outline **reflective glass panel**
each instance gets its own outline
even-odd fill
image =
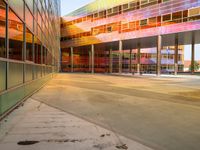
[[[22,22],[17,16],[10,8],[9,10],[8,18],[9,24],[9,58],[12,59],[19,60],[23,60],[23,52],[22,54],[23,48],[23,24]]]
[[[0,0],[0,57],[4,57],[5,59],[6,55],[5,41],[6,33],[6,6],[4,2],[2,1],[4,0]]]
[[[33,36],[31,32],[27,29],[26,30],[26,60],[31,61],[33,61]]]

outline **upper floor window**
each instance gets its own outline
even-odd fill
[[[200,8],[199,7],[197,8],[193,8],[189,10],[189,17],[199,15],[200,13]]]
[[[141,0],[140,4],[141,2],[141,5],[143,5],[148,3],[148,0]]]
[[[140,20],[140,26],[144,26],[148,24],[148,19],[143,19],[145,20]]]
[[[127,10],[129,8],[129,4],[127,4],[129,3],[125,4],[122,6],[123,10]]]
[[[110,26],[107,27],[107,32],[112,32],[112,27]]]
[[[189,20],[191,21],[195,20],[199,20],[200,18],[200,7],[196,8],[193,8],[189,10]]]
[[[166,14],[168,15],[163,15],[162,18],[163,23],[164,22],[171,21],[171,14]]]

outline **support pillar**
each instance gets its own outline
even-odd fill
[[[91,45],[91,73],[94,74],[94,45]]]
[[[120,39],[119,44],[119,72],[121,75],[122,71],[122,51],[123,47],[122,49],[123,44],[122,46],[122,41]]]
[[[71,69],[72,74],[74,71],[74,60],[73,47],[71,47],[70,50],[70,57]]]
[[[140,42],[138,42],[137,47],[137,74],[140,75],[141,67],[141,46]]]
[[[161,74],[161,55],[162,41],[162,37],[160,34],[157,38],[157,76],[160,76]]]
[[[195,34],[196,33],[192,32],[192,44],[191,57],[191,74],[193,75],[195,72]]]
[[[109,52],[109,73],[112,73],[113,71],[113,60],[112,49],[110,49]]]
[[[175,37],[175,51],[174,64],[174,75],[177,75],[178,71],[178,54],[179,48],[178,50],[179,43],[178,38],[178,34],[176,34]]]
[[[130,58],[129,56],[130,61],[129,68],[129,72],[132,73],[132,49],[130,49]]]

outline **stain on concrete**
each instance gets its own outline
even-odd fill
[[[16,144],[21,145],[25,145],[23,146],[28,145],[33,145],[39,143],[39,141],[20,141]]]
[[[117,149],[121,149],[128,150],[128,148],[126,144],[122,144],[124,145],[117,145],[116,147]]]

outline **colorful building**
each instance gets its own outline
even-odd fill
[[[200,42],[200,0],[115,0],[97,0],[63,17],[61,21],[61,71],[66,72],[84,72],[119,73],[150,73],[160,75],[160,74],[171,73],[175,74],[185,72],[184,68],[185,54],[191,53],[190,62],[194,67],[195,57],[199,52],[197,46]],[[185,49],[185,45],[190,45],[190,48]],[[191,68],[191,73],[195,73],[195,70]]]
[[[52,78],[53,74],[59,70],[59,65],[60,35],[60,0],[0,0],[0,118],[20,102],[39,88],[47,81]]]

